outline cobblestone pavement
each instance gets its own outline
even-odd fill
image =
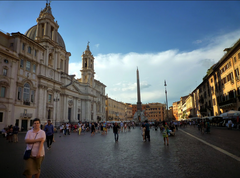
[[[114,177],[125,177],[129,178],[136,177],[169,177],[173,178],[198,177],[216,177],[220,178],[230,177],[232,178],[240,176],[240,162],[214,149],[181,131],[177,131],[175,136],[169,138],[170,146],[163,145],[163,140],[160,131],[150,130],[151,142],[142,142],[141,131],[138,127],[128,132],[119,134],[119,142],[115,142],[112,130],[106,135],[97,134],[91,137],[90,133],[83,134],[79,136],[75,132],[63,137],[59,137],[59,133],[55,134],[55,138],[56,142],[53,143],[51,150],[46,150],[46,155],[42,165],[42,169],[41,178],[72,178],[85,177],[89,178]],[[19,133],[19,143],[8,143],[4,138],[0,138],[0,151],[1,157],[0,168],[1,177],[6,178],[21,178],[23,170],[23,160],[22,158],[25,147],[24,139],[25,133]],[[207,134],[201,135],[197,128],[189,127],[181,129],[223,149],[239,156],[239,141],[240,131],[215,128],[211,129],[211,134]]]

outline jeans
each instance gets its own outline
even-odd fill
[[[146,129],[145,134],[145,140],[147,141],[146,139],[147,137],[149,142],[150,140],[150,131],[149,130],[147,131]]]
[[[114,133],[115,142],[116,141],[118,141],[118,132],[116,133]]]
[[[51,136],[46,136],[47,142],[47,147],[49,148],[51,146],[53,139],[53,135],[49,135]]]

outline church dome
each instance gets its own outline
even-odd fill
[[[36,25],[32,27],[28,30],[27,31],[25,34],[26,36],[33,40],[35,40],[37,28],[37,25]],[[66,50],[64,41],[61,35],[57,32],[57,43]]]

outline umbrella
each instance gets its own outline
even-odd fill
[[[225,117],[239,116],[240,116],[240,111],[238,111],[230,110],[230,111],[220,114],[220,116]]]

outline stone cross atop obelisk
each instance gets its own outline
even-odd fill
[[[137,100],[138,98],[137,103],[137,111],[142,111],[142,106],[140,92],[140,87],[139,76],[139,72],[137,67]]]

